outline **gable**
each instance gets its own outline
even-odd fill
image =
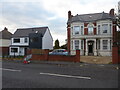
[[[4,29],[6,30],[2,30],[0,33],[0,39],[11,39],[12,35],[13,34],[8,31],[9,30]]]

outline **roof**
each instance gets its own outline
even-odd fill
[[[109,13],[105,13],[104,12],[100,13],[86,14],[78,15],[71,17],[72,18],[68,20],[68,24],[70,22],[78,22],[76,21],[85,22],[92,22],[100,20],[111,19],[115,19],[115,17],[110,15]]]
[[[45,33],[48,28],[49,27],[36,27],[34,28],[25,28],[17,29],[16,32],[11,36],[14,37],[28,37],[30,33],[41,33],[43,37]]]
[[[0,32],[0,39],[11,39],[12,35],[13,34],[6,29],[8,28],[6,28]]]

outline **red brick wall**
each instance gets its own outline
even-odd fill
[[[117,64],[120,63],[120,53],[117,52],[120,50],[120,46],[116,45],[117,40],[118,42],[117,30],[116,25],[116,21],[114,21],[113,24],[113,41],[112,54],[112,62],[113,64]]]
[[[96,28],[94,28],[94,35],[96,35]]]
[[[88,28],[85,28],[84,31],[84,35],[88,35]]]
[[[96,22],[92,23],[95,25],[93,26],[96,26]]]
[[[119,50],[118,57],[118,63],[120,63],[120,47],[119,45],[118,50]]]
[[[49,55],[49,59],[47,60],[52,61],[69,61],[74,62],[75,58],[75,56],[69,56],[57,55]]]
[[[45,56],[45,55],[32,54],[32,58],[29,60],[47,60]]]
[[[56,55],[51,55],[47,54],[49,53],[49,50],[46,50],[46,53],[42,55],[38,54],[32,54],[32,58],[29,60],[40,60],[53,61],[63,61],[76,62],[80,62],[80,50],[76,50],[76,55],[72,56]]]
[[[0,47],[0,51],[2,51],[2,55],[5,56],[5,55],[9,55],[9,47]]]
[[[112,62],[113,64],[117,64],[120,63],[120,54],[118,54],[118,51],[119,47],[115,46],[113,46],[112,49]]]
[[[88,23],[84,23],[84,27],[87,27]]]

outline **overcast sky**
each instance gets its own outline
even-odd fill
[[[58,39],[60,41],[60,45],[66,44],[65,43],[65,39],[67,39],[67,27],[66,23],[67,23],[68,12],[69,10],[71,11],[73,15],[79,14],[98,13],[105,11],[104,12],[108,13],[111,8],[114,8],[116,12],[117,10],[118,0],[0,0],[0,31],[4,29],[4,27],[7,27],[9,31],[13,33],[15,32],[17,28],[28,28],[37,27],[48,26],[50,30],[54,40]]]

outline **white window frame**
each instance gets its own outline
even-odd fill
[[[108,48],[108,40],[104,40],[102,41],[103,49],[103,50],[107,50]],[[106,41],[106,42],[105,43],[105,41]]]
[[[94,27],[93,26],[89,26],[88,29],[88,35],[94,35]]]
[[[96,26],[98,27],[97,31],[98,29],[98,35],[102,34],[101,33],[101,25]]]
[[[83,51],[84,47],[84,40],[81,40],[81,48]]]
[[[74,35],[80,35],[80,26],[74,26],[73,29]],[[79,28],[79,30],[77,31],[74,29]],[[76,32],[77,32],[77,33],[76,34]]]
[[[80,27],[81,35],[85,34],[84,33],[84,26],[82,24]]]
[[[109,24],[109,29],[111,35],[112,32],[112,24]]]
[[[28,43],[28,38],[26,36],[24,39],[24,43]]]
[[[20,38],[13,38],[13,43],[20,43],[20,41],[21,43]],[[19,42],[15,42],[15,39],[19,39]]]
[[[103,24],[102,25],[102,32],[103,34],[107,34],[108,32],[108,25],[107,23]],[[105,27],[106,24],[107,27]],[[107,31],[107,32],[103,32],[106,31]]]
[[[74,40],[74,49],[76,50],[80,48],[80,41],[78,40]]]

